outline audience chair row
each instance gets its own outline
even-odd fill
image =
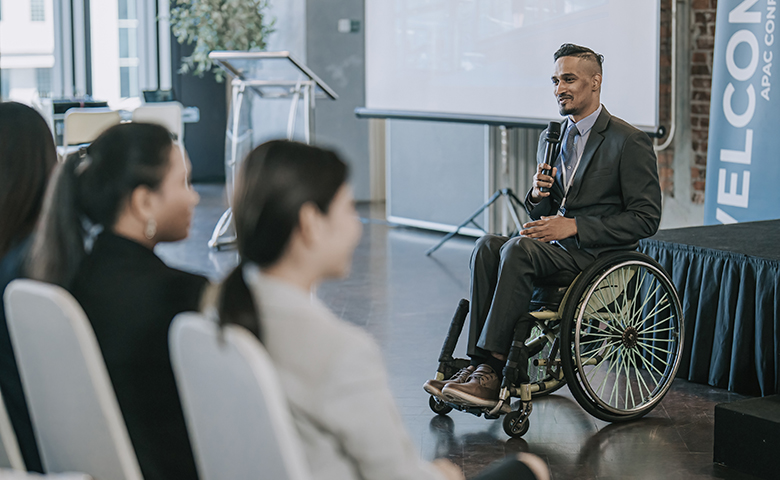
[[[64,154],[70,153],[75,146],[91,143],[105,130],[121,122],[121,117],[118,111],[101,108],[72,108],[66,112],[64,120],[63,149]],[[135,109],[132,114],[132,121],[158,124],[167,128],[178,140],[183,141],[184,127],[182,116],[182,105],[176,101],[145,104]]]
[[[82,472],[98,479],[140,480],[142,476],[94,332],[81,307],[69,293],[60,287],[31,280],[16,280],[9,285],[4,294],[7,320],[44,467],[50,473]],[[305,480],[309,478],[303,452],[273,366],[263,347],[251,333],[238,326],[219,327],[215,321],[197,313],[182,313],[173,321],[169,335],[171,357],[200,477],[204,480],[232,478],[270,478],[282,480]],[[24,466],[3,406],[0,410],[0,438],[5,456],[15,470],[24,471]]]

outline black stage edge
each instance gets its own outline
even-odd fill
[[[640,243],[640,250],[658,261],[670,275],[681,298],[685,325],[684,351],[678,377],[748,395],[768,395],[780,393],[780,220],[766,221],[664,230]]]
[[[731,468],[767,479],[777,479],[780,475],[780,394],[767,397],[751,399],[716,405],[715,409],[714,442],[713,461]]]

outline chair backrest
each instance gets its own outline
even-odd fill
[[[298,435],[272,363],[267,353],[258,340],[244,328],[230,325],[220,333],[218,325],[199,314],[183,313],[176,317],[170,329],[169,338],[172,363],[201,480],[213,480],[231,478],[263,478],[279,480],[306,480],[310,478]]]
[[[30,280],[15,280],[8,285],[4,295],[7,321],[44,468],[48,472],[83,472],[99,479],[140,480],[142,476],[94,333],[82,309],[72,296],[60,287]]]
[[[173,134],[175,134],[179,141],[183,141],[184,130],[184,126],[182,118],[182,111],[183,107],[180,102],[172,101],[170,102],[146,103],[138,107],[133,111],[132,120],[134,122],[152,123],[161,125],[165,127]]]
[[[6,409],[1,394],[0,396],[0,468],[11,468],[18,471],[26,471],[24,462],[15,433]]]
[[[96,139],[102,132],[115,125],[120,123],[121,119],[119,112],[101,108],[73,108],[66,111],[64,121],[63,145],[66,146],[90,143]]]

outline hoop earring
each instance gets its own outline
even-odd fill
[[[157,225],[155,220],[151,218],[147,220],[147,222],[144,234],[147,239],[152,240],[156,234],[157,230]]]

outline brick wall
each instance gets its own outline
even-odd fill
[[[660,60],[659,71],[660,75],[659,116],[659,123],[669,128],[671,121],[671,4],[672,0],[661,0],[660,30]],[[669,147],[657,153],[661,186],[664,195],[674,196],[674,172],[673,168],[674,148],[674,142]],[[658,139],[658,143],[663,143],[667,138]]]
[[[704,202],[710,99],[717,0],[693,0],[691,7],[691,23],[690,27],[691,43],[691,70],[690,74],[691,82],[691,108],[690,117],[692,146],[693,152],[691,166],[692,203],[700,204]]]

